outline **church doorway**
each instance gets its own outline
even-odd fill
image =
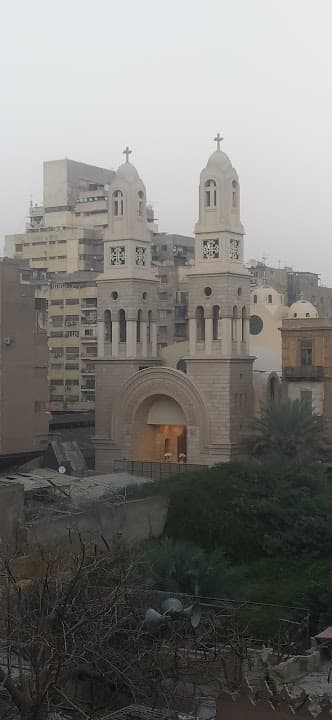
[[[165,396],[154,396],[148,403],[144,403],[144,413],[138,413],[143,416],[139,420],[140,427],[135,438],[135,455],[136,459],[148,461],[162,462],[185,463],[187,458],[187,443],[186,420],[182,409],[178,403],[172,398]]]

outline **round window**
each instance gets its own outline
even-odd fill
[[[147,292],[143,292],[142,295],[143,300],[146,300],[147,298]]]
[[[211,287],[208,286],[204,288],[204,293],[207,297],[211,296],[212,292],[212,291]]]
[[[252,315],[250,318],[250,334],[253,335],[257,335],[262,331],[263,327],[263,323],[262,318],[256,315]]]
[[[117,300],[118,298],[118,293],[117,291],[113,291],[111,294],[111,296],[113,300]]]

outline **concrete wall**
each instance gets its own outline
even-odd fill
[[[15,551],[16,547],[18,530],[22,527],[24,520],[24,486],[17,483],[6,484],[1,482],[0,487],[0,553],[5,556],[7,550]]]
[[[85,543],[94,542],[102,545],[101,535],[110,543],[118,537],[128,543],[140,542],[151,537],[157,537],[162,534],[167,516],[168,503],[166,498],[156,496],[136,501],[132,501],[119,505],[105,501],[89,505],[87,509],[80,513],[49,517],[31,523],[28,527],[28,543],[31,549],[37,545],[49,548],[69,545],[69,529],[71,533],[71,539],[74,544],[79,543],[78,532]]]

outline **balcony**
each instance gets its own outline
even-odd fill
[[[324,370],[323,366],[304,365],[300,366],[288,366],[284,367],[283,372],[283,380],[288,381],[322,381],[324,377]]]

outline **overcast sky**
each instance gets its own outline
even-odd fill
[[[65,157],[115,169],[122,161],[122,151],[127,143],[134,149],[131,157],[146,185],[148,198],[153,202],[161,231],[191,234],[197,217],[199,174],[214,146],[213,139],[218,130],[224,137],[223,147],[239,174],[241,186],[241,213],[246,232],[246,255],[317,272],[332,285],[332,221],[331,204],[332,182],[332,0],[85,0],[19,0],[1,5],[0,42],[1,91],[0,116],[0,238],[6,233],[23,231],[30,195],[36,203],[42,201],[42,161]]]

